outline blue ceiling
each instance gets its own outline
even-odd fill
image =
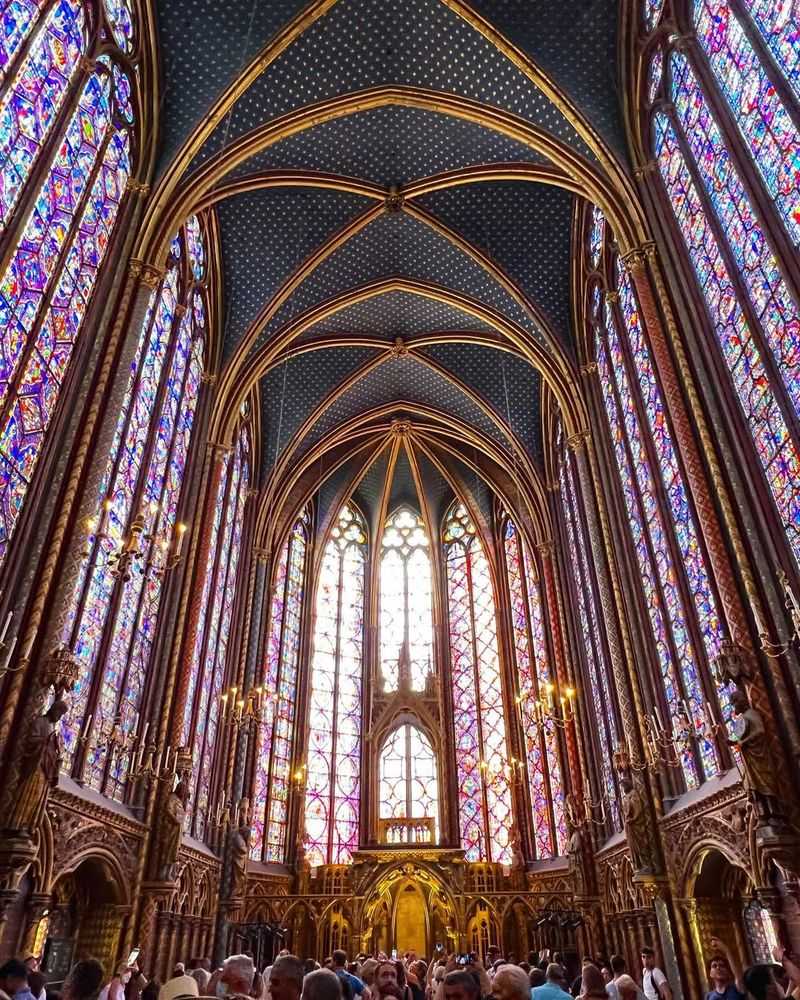
[[[570,237],[574,195],[553,185],[499,180],[450,187],[423,195],[416,204],[487,256],[533,302],[556,338],[552,346],[528,313],[486,269],[429,226],[404,212],[384,213],[328,256],[298,287],[254,339],[254,353],[289,323],[330,298],[378,280],[400,278],[423,282],[493,308],[549,349],[573,356],[570,301]],[[310,104],[383,85],[412,87],[472,100],[526,120],[588,160],[597,162],[582,138],[550,99],[487,38],[440,0],[336,0],[242,92],[195,158],[190,171],[251,130]],[[423,178],[471,167],[546,163],[541,154],[488,128],[435,111],[396,105],[363,108],[348,117],[317,124],[282,140],[239,165],[226,179],[244,179],[266,171],[320,172],[402,190]],[[376,202],[343,190],[330,190],[310,184],[268,187],[230,197],[216,206],[220,234],[225,361],[278,289],[316,251]],[[314,10],[315,0],[155,0],[162,75],[160,173],[220,96],[293,18]],[[541,67],[572,100],[623,164],[627,158],[616,76],[618,0],[471,0],[473,9]],[[263,444],[262,467],[268,475],[283,448],[310,413],[376,351],[343,345],[298,356],[261,379]],[[541,461],[540,375],[520,358],[466,342],[425,348],[425,355],[472,388],[504,420],[509,409],[512,430],[534,461]],[[448,379],[408,356],[381,365],[333,403],[302,444],[301,451],[352,416],[388,402],[418,401],[466,422],[509,449],[497,426]],[[501,337],[493,327],[451,304],[394,290],[347,308],[307,330],[300,339],[370,337],[379,345],[444,332]],[[437,498],[449,503],[450,490],[432,467],[425,469],[426,493],[438,478]],[[325,488],[327,503],[352,470],[349,463]],[[357,492],[368,500],[372,471]]]

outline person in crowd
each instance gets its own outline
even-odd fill
[[[307,974],[304,979],[301,1000],[341,1000],[342,994],[342,980],[331,970],[324,967]]]
[[[546,972],[536,966],[530,970],[529,977],[530,986],[531,990],[543,985],[546,982],[545,973]]]
[[[158,1000],[161,985],[157,979],[153,978],[148,981],[142,991],[141,996],[141,1000]],[[205,995],[203,991],[198,984],[198,990],[200,995]]]
[[[79,961],[71,968],[64,982],[61,993],[61,1000],[92,1000],[96,997],[104,977],[103,967],[99,961],[90,958],[85,960]]]
[[[709,963],[708,972],[711,989],[706,995],[706,1000],[745,1000],[744,985],[742,981],[742,971],[731,951],[719,938],[713,937],[711,941],[711,946],[714,952]]]
[[[211,975],[209,971],[202,966],[198,966],[191,969],[190,975],[194,978],[198,985],[199,995],[204,996],[208,995],[208,991]],[[143,995],[142,1000],[145,1000]]]
[[[347,953],[340,949],[333,952],[332,959],[333,972],[341,979],[349,984],[352,994],[360,996],[364,991],[364,983],[360,978],[347,971]]]
[[[443,1000],[480,1000],[481,990],[477,977],[470,972],[465,970],[449,971],[445,976],[442,989]]]
[[[133,974],[134,968],[130,967],[125,963],[120,963],[117,967],[114,975],[108,984],[106,984],[100,992],[98,1000],[124,1000],[125,996],[125,989]]]
[[[654,949],[646,944],[641,950],[642,972],[642,987],[646,1000],[672,1000],[672,993],[666,975],[656,964]]]
[[[0,967],[0,991],[11,1000],[36,1000],[29,987],[28,978],[28,969],[23,961],[16,959],[10,959]]]
[[[166,981],[161,987],[158,994],[158,1000],[186,1000],[186,998],[193,998],[199,996],[199,987],[195,978],[190,975],[183,974],[173,977]]]
[[[631,976],[626,973],[622,973],[614,979],[614,984],[618,992],[619,1000],[636,1000],[639,996],[639,988]]]
[[[319,964],[315,959],[308,958],[303,962],[304,970],[304,975],[317,970],[321,968]]]
[[[583,972],[586,966],[594,963],[590,957],[584,957],[582,960],[580,973],[573,979],[569,989],[570,994],[574,997],[578,997],[581,993]]]
[[[528,974],[518,966],[506,963],[497,968],[492,982],[492,994],[496,1000],[530,1000],[530,986]]]
[[[606,1000],[607,996],[606,985],[605,981],[599,968],[593,964],[589,963],[583,965],[580,996],[589,1000]]]
[[[304,964],[296,955],[286,955],[278,958],[272,966],[269,982],[269,995],[272,1000],[299,1000],[303,988]]]
[[[746,989],[748,998],[755,1000],[784,1000],[786,993],[779,983],[775,975],[775,967],[768,964],[758,964],[746,969],[743,978],[743,983]]]
[[[249,997],[255,974],[255,967],[251,957],[244,954],[239,954],[228,957],[223,964],[220,980],[224,996],[234,996]]]
[[[564,969],[560,963],[552,962],[547,966],[545,973],[545,984],[534,988],[531,992],[532,1000],[563,1000],[570,995],[566,989],[566,977]]]
[[[40,962],[38,956],[30,955],[25,958],[24,963],[28,971],[28,983],[31,993],[39,1000],[46,1000],[45,978],[40,971]]]

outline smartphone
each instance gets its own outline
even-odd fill
[[[140,948],[136,946],[130,953],[127,960],[126,965],[130,967],[136,964],[140,953]]]
[[[461,966],[466,966],[469,962],[469,954],[459,954],[457,960],[457,964]]]
[[[393,947],[391,954],[392,961],[393,960],[397,960],[397,949]]]

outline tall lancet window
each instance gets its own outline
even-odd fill
[[[449,616],[449,631],[461,842],[469,862],[486,861],[507,864],[511,861],[510,837],[513,820],[500,663],[497,636],[497,615],[491,569],[475,525],[463,505],[456,504],[446,518],[443,538],[446,562]]]
[[[595,593],[595,579],[583,511],[584,500],[578,489],[571,458],[563,442],[563,428],[559,422],[557,434],[558,485],[565,532],[565,549],[569,555],[569,567],[577,617],[577,629],[592,706],[599,706],[592,731],[597,741],[595,758],[600,768],[602,811],[616,830],[621,828],[618,791],[613,764],[613,753],[620,742],[615,701],[600,608]]]
[[[312,865],[349,863],[359,841],[359,803],[361,770],[362,672],[365,569],[367,554],[367,535],[364,519],[352,506],[346,505],[340,511],[325,548],[316,595],[316,616],[312,656],[305,817],[307,858]]]
[[[27,1],[3,4],[0,44],[0,251],[6,267],[0,274],[0,565],[4,561],[42,455],[64,386],[68,382],[74,355],[85,353],[81,336],[88,314],[99,311],[94,291],[106,259],[131,172],[135,129],[131,61],[133,25],[129,10],[124,23],[110,20],[108,7],[69,0],[47,3]]]
[[[438,788],[436,756],[429,737],[415,724],[407,722],[392,731],[387,737],[380,752],[379,777],[379,814],[383,843],[430,843],[438,840]]]
[[[433,668],[432,581],[428,534],[420,516],[407,508],[401,508],[387,520],[382,540],[380,571],[380,663],[385,691],[397,690],[399,680],[398,672],[401,661],[409,666],[410,675],[407,681],[413,690],[422,691]]]
[[[593,284],[589,306],[600,385],[655,644],[670,727],[677,726],[684,777],[689,788],[718,773],[720,765],[715,745],[708,735],[708,701],[719,699],[724,714],[730,711],[724,690],[716,691],[708,664],[718,655],[723,635],[714,587],[711,580],[691,498],[685,486],[680,457],[675,446],[670,419],[665,407],[631,280],[620,261],[607,251],[604,273],[614,281],[615,289],[602,303],[599,284]]]
[[[280,552],[272,590],[262,681],[266,708],[264,725],[260,727],[256,759],[251,858],[281,863],[286,860],[286,838],[288,797],[291,780],[292,737],[294,725],[306,561],[309,527],[309,513],[307,509],[297,520]]]
[[[71,696],[71,707],[63,722],[64,749],[76,777],[82,777],[89,787],[119,799],[124,795],[130,755],[109,753],[110,734],[125,738],[136,730],[151,660],[163,586],[182,548],[186,525],[179,520],[184,478],[198,398],[206,342],[205,249],[199,221],[193,216],[173,241],[167,273],[152,298],[137,350],[93,519],[86,526],[85,556],[74,593],[65,638],[81,664],[81,673]]]
[[[796,277],[800,239],[800,157],[800,58],[798,54],[796,5],[780,0],[730,3],[723,0],[693,0],[694,38],[689,47],[673,48],[670,34],[663,48],[659,42],[649,51],[649,122],[652,146],[668,203],[673,210],[678,239],[684,243],[705,309],[705,326],[729,375],[728,392],[741,412],[794,559],[800,562],[800,304]]]
[[[243,419],[236,436],[233,449],[222,458],[224,465],[213,510],[205,513],[213,518],[209,562],[196,586],[202,586],[202,619],[197,630],[190,663],[188,692],[184,710],[181,744],[192,748],[192,783],[189,806],[190,812],[189,829],[197,839],[202,839],[206,832],[210,791],[218,741],[222,691],[226,675],[231,644],[234,605],[242,573],[240,566],[245,506],[250,487],[252,463],[252,440],[249,420]]]
[[[552,720],[540,724],[536,711],[536,704],[554,697],[554,679],[550,668],[545,636],[547,631],[541,593],[535,564],[513,522],[507,519],[504,533],[504,547],[512,620],[512,626],[519,692],[517,699],[525,742],[528,779],[532,810],[534,840],[537,858],[544,859],[566,852],[567,838],[564,795],[557,730]]]

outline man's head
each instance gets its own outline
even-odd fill
[[[342,1000],[342,984],[340,979],[332,970],[323,968],[308,973],[303,980],[302,1000]]]
[[[487,966],[490,965],[501,956],[500,948],[496,945],[491,945],[487,948],[486,955]]]
[[[376,966],[374,977],[374,986],[376,991],[380,994],[390,994],[399,989],[397,968],[395,962],[391,960],[383,960]]]
[[[279,956],[275,961],[271,969],[268,988],[271,1000],[299,1000],[303,986],[304,966],[302,960],[293,955]]]
[[[511,964],[504,964],[499,968],[494,976],[492,993],[497,1000],[530,1000],[530,985],[528,976],[524,970]]]
[[[469,972],[465,971],[454,971],[446,974],[443,983],[444,1000],[480,1000],[480,987],[478,979]]]
[[[641,950],[641,955],[642,967],[644,970],[651,971],[655,968],[655,953],[652,947],[647,946],[643,946]]]
[[[100,962],[94,959],[88,959],[77,962],[69,972],[63,985],[62,994],[63,1000],[85,1000],[97,993],[104,979],[104,969]]]
[[[227,987],[227,992],[248,995],[252,986],[255,970],[253,959],[244,954],[232,955],[224,961],[220,979]]]
[[[734,981],[734,977],[727,959],[723,954],[714,954],[709,963],[708,975],[710,980],[716,989],[722,992],[728,985]]]
[[[0,987],[11,997],[28,985],[28,970],[25,964],[21,961],[17,959],[10,959],[0,967]]]
[[[627,974],[623,974],[614,980],[619,994],[620,1000],[635,1000],[638,996],[638,987],[634,980]]]
[[[612,955],[610,961],[610,966],[615,979],[620,976],[626,973],[626,963],[623,957],[619,955]]]
[[[566,979],[564,970],[560,963],[549,963],[545,973],[546,980],[559,986],[565,989]]]
[[[756,1000],[782,1000],[784,993],[777,981],[772,966],[763,964],[751,966],[744,974],[744,985],[749,995]]]
[[[600,970],[604,983],[607,984],[613,980],[614,976],[609,964],[607,965],[603,964]]]
[[[545,984],[545,972],[537,967],[530,969],[529,978],[530,986],[532,989]]]
[[[347,961],[347,953],[343,950],[335,950],[332,955],[333,967],[336,969],[345,968]]]

